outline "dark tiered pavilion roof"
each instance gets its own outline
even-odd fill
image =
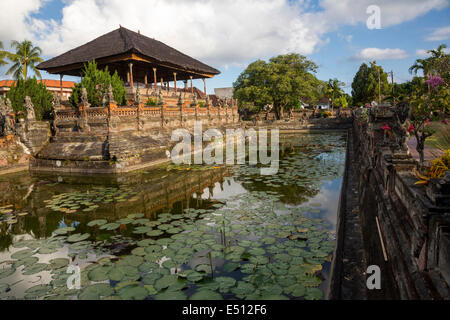
[[[144,78],[148,78],[148,82],[153,82],[153,68],[157,68],[157,82],[162,78],[166,81],[173,81],[175,71],[177,80],[183,80],[205,78],[210,78],[221,73],[217,69],[213,68],[170,47],[161,42],[121,27],[117,29],[83,45],[42,63],[36,67],[53,74],[81,76],[85,64],[90,61],[95,60],[100,68],[108,67],[111,72],[117,71],[122,78],[126,80],[132,63],[134,81],[144,82]]]

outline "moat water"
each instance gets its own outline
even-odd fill
[[[278,175],[262,176],[258,167],[249,165],[223,166],[177,166],[170,164],[118,177],[99,177],[33,176],[22,174],[0,177],[0,299],[200,299],[323,299],[326,292],[335,242],[337,211],[345,163],[346,135],[340,131],[309,134],[285,134],[281,135],[280,163]],[[77,274],[80,284],[77,288]]]

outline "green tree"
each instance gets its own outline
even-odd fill
[[[3,48],[3,44],[0,40],[0,66],[2,65],[6,65],[7,63],[8,62],[4,59],[9,56],[7,55],[10,54],[6,51],[2,50]]]
[[[334,106],[336,101],[336,99],[340,99],[343,94],[342,87],[346,84],[342,82],[341,82],[336,78],[332,79],[329,79],[328,83],[327,84],[327,97],[332,100],[331,101],[331,106],[332,110]]]
[[[370,63],[370,68],[367,64],[363,63],[360,67],[353,80],[352,87],[353,104],[358,105],[368,103],[375,101],[383,100],[383,96],[387,95],[391,92],[391,87],[388,81],[388,74],[384,72],[383,68],[377,65],[375,61]]]
[[[7,93],[7,96],[11,101],[14,112],[26,115],[26,111],[23,105],[26,96],[30,97],[33,104],[37,120],[47,120],[51,119],[53,97],[50,91],[48,91],[45,85],[37,81],[35,77],[25,80],[21,79],[17,80],[15,84],[12,85]]]
[[[41,75],[39,71],[36,67],[37,64],[42,62],[43,60],[40,56],[42,51],[39,47],[35,47],[29,40],[24,40],[23,42],[13,41],[12,40],[11,47],[15,49],[15,53],[8,53],[7,56],[8,58],[13,64],[7,72],[6,74],[8,75],[12,74],[15,79],[23,79],[27,80],[28,68],[31,68],[40,79],[42,79]]]
[[[126,90],[121,80],[116,71],[112,76],[107,67],[103,70],[99,70],[95,61],[92,61],[84,66],[83,77],[82,81],[76,85],[69,100],[72,106],[76,107],[79,105],[81,97],[81,91],[83,87],[86,88],[88,100],[92,107],[97,107],[102,106],[103,97],[111,84],[115,100],[120,105],[126,105]]]
[[[304,56],[296,54],[288,54],[271,58],[268,62],[260,60],[251,63],[239,77],[233,85],[234,89],[234,97],[238,99],[241,105],[253,104],[259,110],[267,104],[273,104],[278,120],[283,117],[284,110],[294,108],[298,105],[300,97],[310,99],[316,98],[315,88],[321,83],[314,75],[317,69],[317,65],[313,61],[309,60]]]

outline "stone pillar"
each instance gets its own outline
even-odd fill
[[[203,80],[204,88],[204,93],[206,97],[207,95],[206,80],[205,78],[201,79]]]
[[[157,68],[153,68],[154,78],[154,89],[156,93],[157,87],[157,73],[156,75]]]
[[[192,95],[194,93],[193,90],[193,76],[190,76],[191,90]]]
[[[60,99],[63,99],[63,76],[64,75],[60,74]]]
[[[176,79],[177,73],[174,72],[173,74],[174,76],[174,88],[176,94],[177,92],[177,77]]]
[[[129,63],[129,67],[130,81],[130,85],[133,90],[134,85],[133,72],[133,63]]]

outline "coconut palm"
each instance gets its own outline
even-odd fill
[[[429,72],[430,66],[430,60],[426,59],[417,59],[413,65],[409,68],[409,72],[412,74],[414,73],[416,76],[419,70],[421,70],[423,72],[424,76],[427,76]]]
[[[331,107],[333,111],[334,105],[334,99],[340,97],[343,93],[341,87],[345,85],[345,83],[339,81],[339,80],[335,78],[333,79],[329,79],[327,86],[328,91],[328,95],[331,100]]]
[[[5,59],[8,55],[8,52],[1,49],[3,49],[3,44],[0,40],[0,67],[1,65],[5,65],[7,64],[7,60],[6,62]]]
[[[35,72],[38,77],[42,79],[41,75],[39,71],[36,67],[37,64],[42,62],[43,60],[40,56],[42,51],[39,47],[35,47],[29,40],[25,40],[23,42],[13,41],[12,40],[11,47],[17,51],[14,53],[9,53],[8,58],[13,64],[9,70],[8,70],[6,75],[13,74],[14,78],[18,79],[22,78],[26,80],[28,72],[28,68],[30,68]]]

